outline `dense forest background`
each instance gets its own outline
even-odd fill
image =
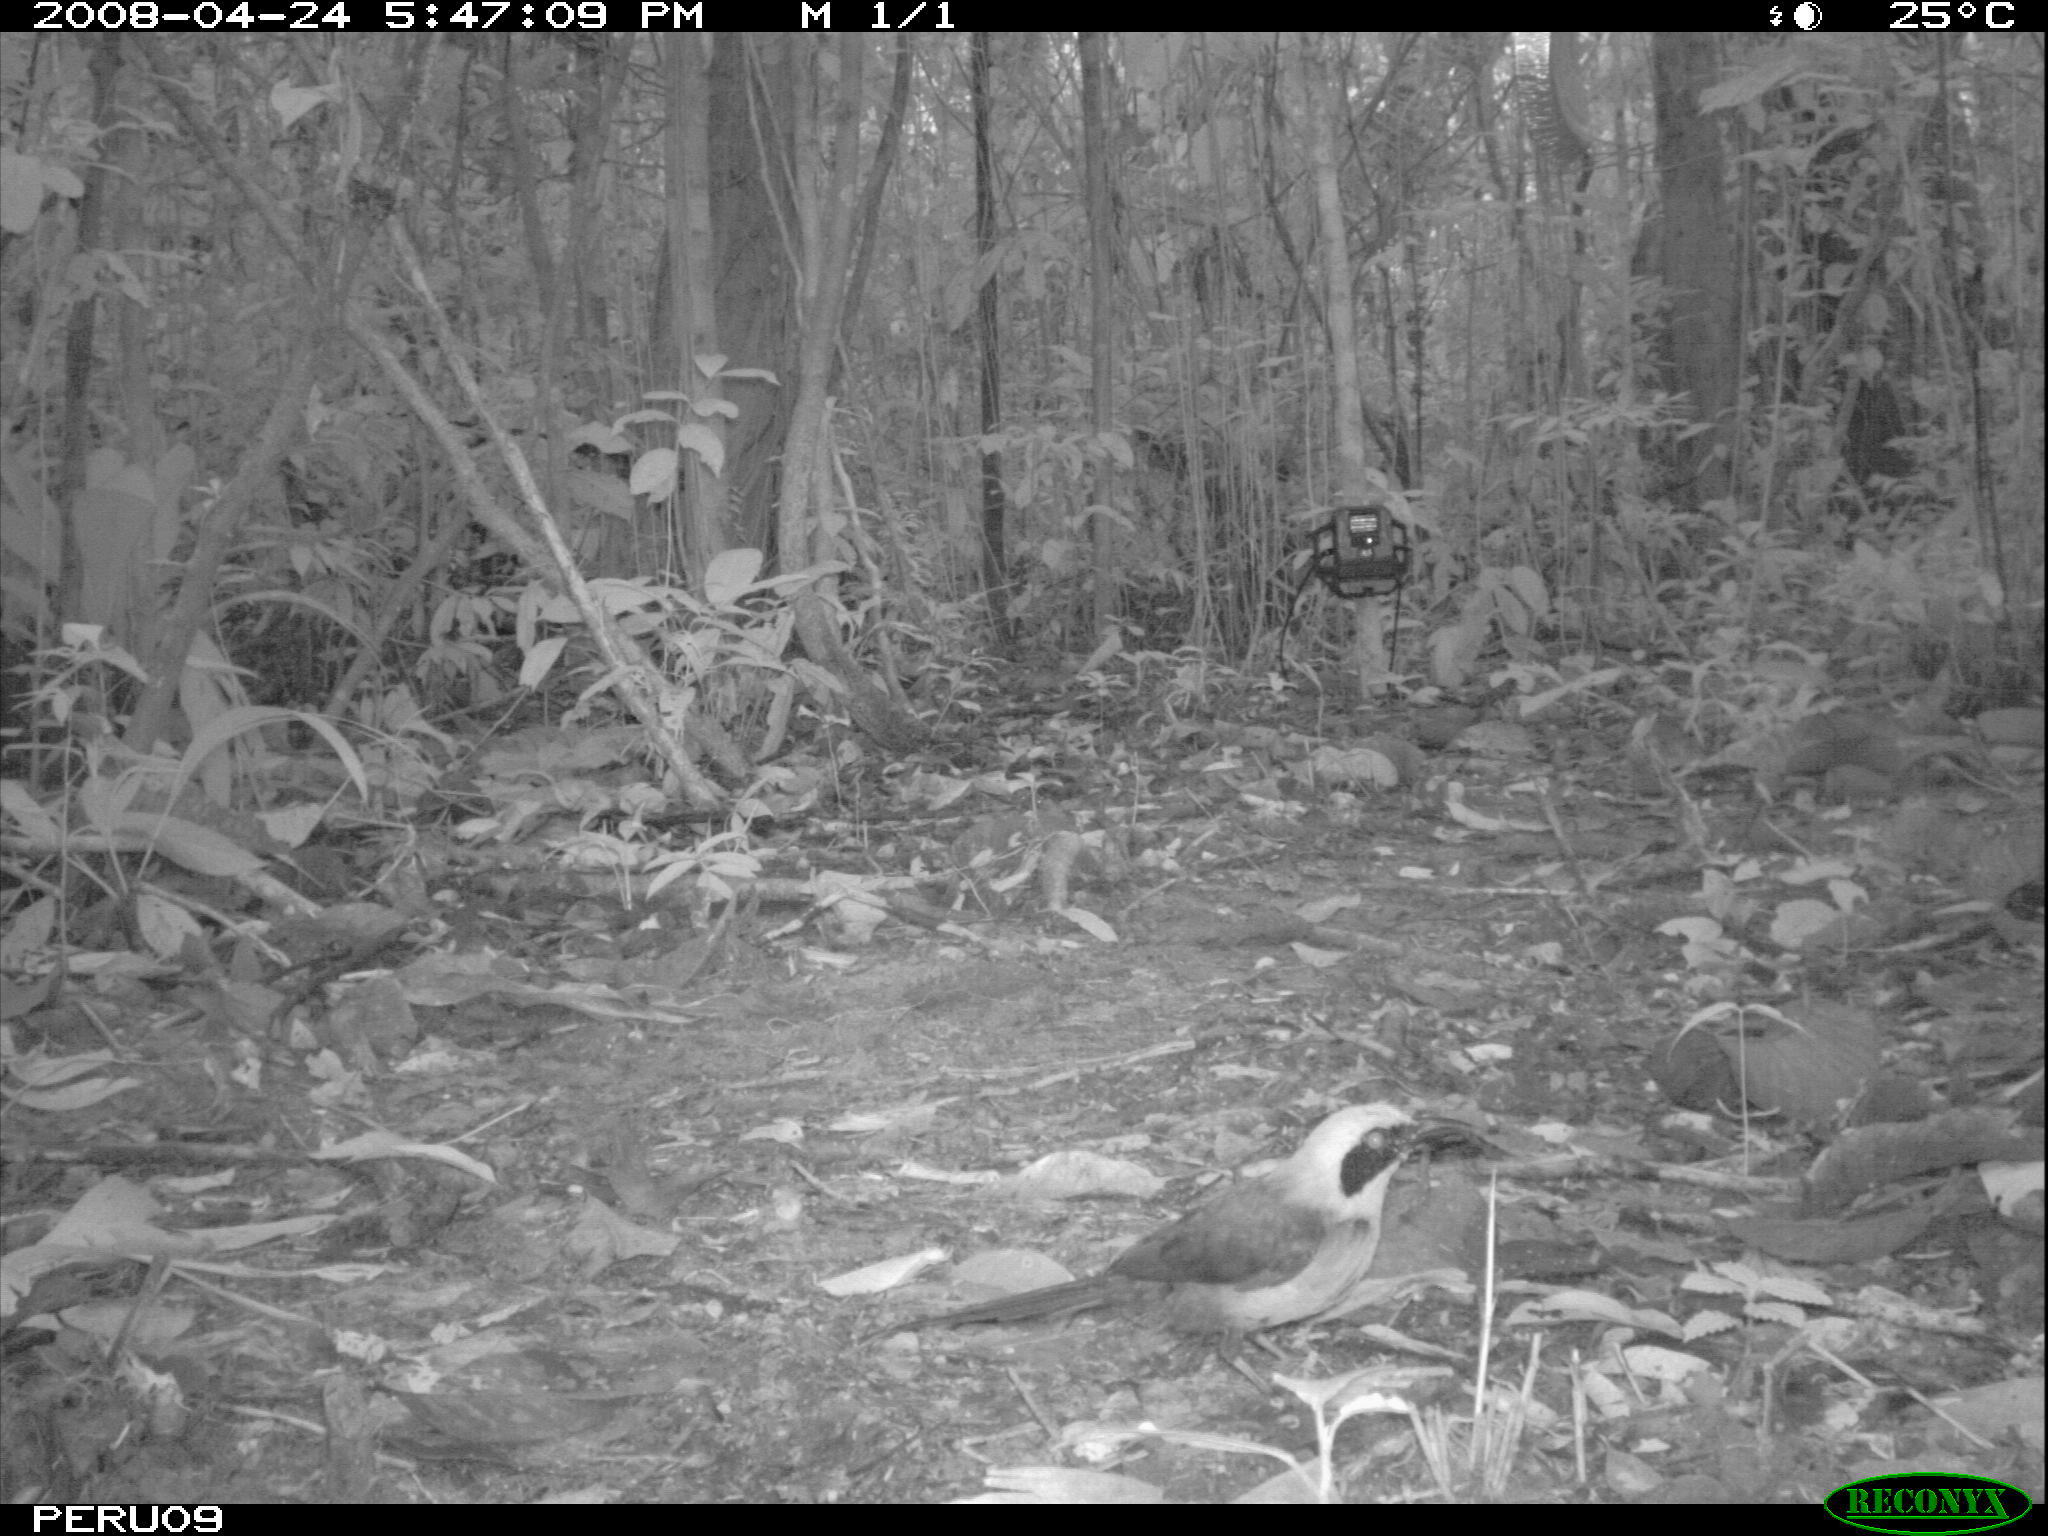
[[[388,730],[485,711],[523,684],[642,676],[625,695],[644,721],[700,719],[723,776],[744,780],[794,702],[841,711],[897,751],[919,739],[908,684],[984,652],[1193,649],[1230,667],[1273,668],[1291,617],[1311,660],[1350,633],[1344,606],[1296,596],[1316,521],[1332,503],[1384,500],[1416,544],[1390,662],[1411,679],[1454,689],[1531,636],[1743,665],[1771,644],[1893,681],[1938,676],[2005,700],[2040,653],[2040,48],[2030,37],[1386,34],[1295,39],[1233,34],[1009,35],[852,42],[791,37],[27,39],[5,57],[5,599],[11,662],[83,625],[137,663],[117,734],[140,751],[245,704],[292,705]],[[670,758],[694,795],[716,799],[695,740]]]

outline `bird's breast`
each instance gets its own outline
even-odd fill
[[[1194,1332],[1249,1332],[1312,1318],[1326,1311],[1350,1291],[1369,1272],[1378,1244],[1377,1222],[1351,1222],[1328,1229],[1306,1264],[1290,1277],[1267,1284],[1221,1285],[1186,1283],[1174,1287],[1168,1299],[1169,1319],[1175,1327]]]

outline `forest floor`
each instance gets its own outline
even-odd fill
[[[1624,719],[1549,726],[1388,710],[1334,720],[1299,703],[1140,730],[1075,694],[1046,698],[755,831],[760,890],[722,915],[596,877],[415,829],[411,849],[445,851],[406,939],[252,1036],[162,985],[45,1017],[15,1045],[77,1060],[112,1043],[125,1091],[59,1111],[10,1110],[6,1218],[145,1223],[151,1232],[275,1234],[46,1270],[10,1323],[8,1492],[47,1501],[930,1502],[961,1497],[1228,1500],[1319,1454],[1313,1399],[1351,1373],[1384,1397],[1329,1436],[1331,1497],[1373,1501],[1810,1502],[1871,1471],[1957,1469],[2041,1489],[2039,1161],[2028,1220],[1981,1172],[2040,1152],[2041,930],[2037,899],[1988,900],[1929,848],[1966,832],[2039,846],[2039,785],[1987,794],[1982,778],[1758,784],[1755,772],[1645,773]],[[1487,1157],[1412,1161],[1398,1177],[1377,1274],[1424,1278],[1350,1317],[1277,1329],[1233,1362],[1140,1311],[958,1329],[898,1327],[989,1293],[978,1282],[1039,1258],[1084,1274],[1242,1168],[1284,1154],[1329,1110],[1373,1100],[1464,1120],[1490,1137]],[[1008,1177],[1047,1152],[1102,1153],[1063,1200],[1020,1198]],[[1470,1407],[1483,1338],[1498,1402],[1475,1452]]]

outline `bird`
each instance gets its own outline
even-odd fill
[[[1317,1317],[1335,1305],[1368,1273],[1379,1245],[1383,1209],[1391,1179],[1408,1151],[1429,1134],[1408,1113],[1391,1104],[1377,1103],[1342,1108],[1318,1123],[1292,1155],[1265,1174],[1240,1182],[1125,1249],[1096,1276],[1020,1292],[891,1329],[1021,1321],[1134,1302],[1162,1302],[1166,1324],[1186,1333],[1238,1336]]]

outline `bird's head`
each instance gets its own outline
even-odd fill
[[[1315,1204],[1350,1217],[1376,1218],[1393,1172],[1416,1141],[1421,1129],[1409,1114],[1389,1103],[1350,1106],[1329,1116],[1312,1131],[1288,1163],[1295,1192]]]

